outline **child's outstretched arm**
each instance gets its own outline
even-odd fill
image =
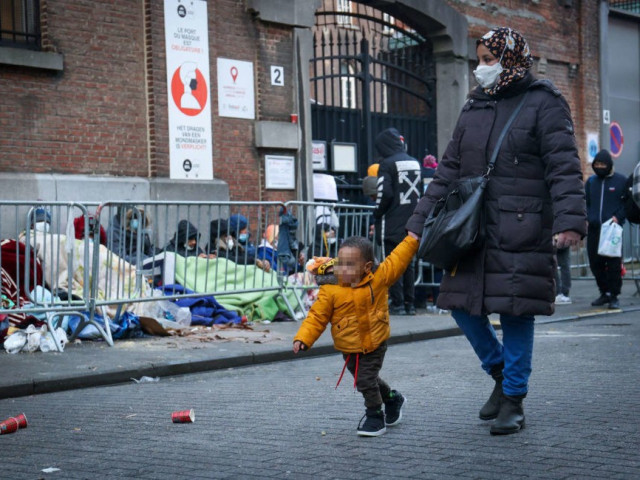
[[[385,259],[381,264],[379,268],[385,279],[385,283],[389,286],[393,285],[402,275],[417,252],[419,245],[419,236],[413,232],[409,232],[405,238]]]
[[[321,286],[316,300],[311,307],[307,316],[300,326],[298,331],[294,337],[294,342],[293,349],[296,354],[296,343],[302,344],[305,348],[298,347],[298,352],[300,349],[309,350],[324,331],[332,316],[333,312],[333,301],[331,296],[327,291],[328,286]]]

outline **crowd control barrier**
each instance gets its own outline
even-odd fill
[[[90,264],[92,245],[89,226],[92,218],[88,206],[76,203],[0,201],[0,221],[2,237],[0,255],[2,300],[0,315],[7,315],[8,325],[20,328],[35,320],[46,324],[58,351],[62,351],[63,346],[56,330],[72,316],[80,317],[83,324],[93,324],[105,340],[112,346],[110,331],[91,320],[91,269],[85,268]]]
[[[0,314],[18,327],[32,317],[45,323],[55,339],[56,331],[69,317],[78,317],[77,325],[70,331],[72,340],[88,325],[92,325],[109,345],[113,345],[112,322],[126,311],[141,315],[150,303],[160,298],[156,290],[162,290],[162,299],[195,298],[210,294],[226,308],[242,312],[248,301],[252,308],[263,308],[262,301],[274,302],[296,320],[304,317],[318,287],[305,269],[306,262],[315,256],[335,257],[342,240],[357,234],[373,239],[373,206],[315,202],[107,202],[100,204],[81,203],[0,201],[0,226],[2,241],[0,252],[2,299]],[[624,255],[627,277],[633,279],[638,293],[640,289],[640,228],[626,225]],[[439,273],[430,265],[418,260],[416,285],[430,287],[439,286]],[[572,250],[573,278],[588,278],[590,274],[585,248]],[[189,236],[197,239],[196,249],[189,249],[186,240]],[[374,240],[376,254],[381,261],[383,252]],[[243,241],[243,233],[250,235]]]
[[[127,305],[157,300],[151,288],[163,287],[164,299],[177,299],[213,295],[221,299],[233,295],[263,292],[275,292],[287,306],[290,314],[295,315],[293,307],[278,280],[278,273],[268,259],[261,258],[260,253],[267,248],[266,241],[268,226],[279,223],[280,211],[285,207],[281,202],[107,202],[99,206],[97,213],[100,223],[107,226],[106,246],[94,248],[93,263],[99,275],[92,285],[95,305],[110,308],[110,314],[117,315]],[[198,240],[195,249],[189,251],[185,246],[186,237],[194,237]],[[239,243],[240,232],[246,229],[250,237],[243,243]],[[227,244],[227,236],[233,233],[236,239],[234,245]],[[179,235],[182,224],[185,238]]]

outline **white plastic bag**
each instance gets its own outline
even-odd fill
[[[27,342],[27,335],[24,330],[20,330],[15,332],[5,339],[4,343],[4,347],[7,352],[13,354],[20,352]]]
[[[622,253],[622,236],[623,228],[611,219],[610,219],[602,224],[600,234],[598,249],[598,254],[602,256],[611,257],[621,257]]]
[[[29,325],[25,331],[27,335],[27,340],[26,344],[21,351],[29,352],[33,352],[37,351],[40,347],[40,342],[42,335],[42,329],[38,329],[33,325]]]
[[[41,336],[40,345],[40,350],[45,353],[52,351],[58,351],[56,347],[56,343],[53,336],[50,332],[46,332]],[[63,329],[59,327],[55,331],[56,336],[60,344],[62,352],[64,348],[68,342],[68,338],[66,333]]]

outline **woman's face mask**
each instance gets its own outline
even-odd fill
[[[232,238],[228,237],[226,241],[226,244],[228,249],[232,249],[233,248],[235,244],[234,245],[234,240]]]
[[[486,46],[480,44],[477,50],[480,61],[481,62],[473,72],[475,78],[479,85],[484,89],[492,88],[497,82],[499,77],[503,70],[501,63],[505,51],[507,47],[504,48],[500,58],[496,63],[489,65],[486,59],[487,56],[492,57],[491,53]]]
[[[36,222],[34,226],[34,230],[38,232],[45,232],[45,233],[49,232],[50,228],[50,226],[48,222]]]
[[[238,242],[242,244],[244,244],[248,241],[249,235],[248,233],[240,233],[238,236]]]
[[[473,72],[475,78],[478,83],[482,88],[486,89],[495,86],[499,77],[503,70],[502,65],[498,62],[490,66],[488,65],[479,65]]]
[[[136,219],[132,219],[130,222],[130,226],[131,230],[137,230],[139,225],[139,221]]]

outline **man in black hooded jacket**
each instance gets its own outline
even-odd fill
[[[402,241],[406,234],[405,226],[412,214],[421,196],[421,171],[419,162],[406,153],[404,138],[395,128],[390,128],[383,131],[376,137],[375,144],[376,149],[382,158],[378,172],[376,207],[373,213],[376,220],[376,238],[383,246],[383,255],[388,254]],[[413,261],[403,275],[389,290],[389,294],[391,302],[389,312],[396,315],[415,315],[414,298],[414,290],[415,274]]]
[[[622,226],[625,221],[624,201],[626,177],[620,173],[614,172],[613,161],[609,151],[602,149],[594,158],[592,165],[595,174],[588,179],[585,185],[588,222],[587,249],[591,271],[595,278],[601,295],[592,302],[592,306],[602,306],[606,304],[612,309],[619,308],[618,296],[622,288],[621,265],[622,261],[621,257],[606,257],[598,254],[598,249],[601,227],[604,222],[613,218],[613,222]]]

